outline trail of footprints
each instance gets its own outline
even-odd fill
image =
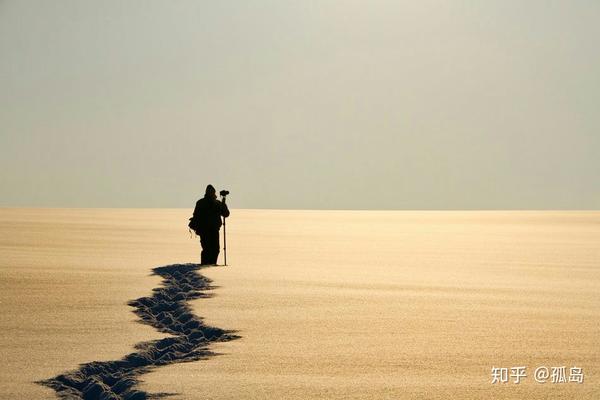
[[[164,339],[139,343],[135,347],[138,351],[130,354],[117,361],[83,363],[78,370],[66,373],[44,381],[38,382],[54,389],[60,398],[69,399],[135,400],[164,397],[169,394],[151,394],[135,389],[139,376],[158,366],[181,362],[200,360],[215,354],[208,350],[209,343],[220,341],[229,341],[239,337],[232,332],[205,325],[200,317],[193,314],[188,304],[189,300],[211,296],[205,292],[212,289],[210,280],[197,272],[201,267],[196,264],[176,264],[152,269],[155,274],[163,277],[162,286],[154,289],[152,297],[143,297],[129,302],[142,323],[150,325],[162,332],[173,335]]]

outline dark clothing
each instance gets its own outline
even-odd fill
[[[210,265],[217,264],[217,261],[220,250],[220,242],[219,244],[220,235],[219,230],[209,230],[205,231],[200,231],[200,240],[202,248],[201,257],[201,265]]]
[[[226,204],[216,199],[205,197],[197,201],[192,218],[197,219],[200,230],[219,230],[222,224],[221,216],[228,217],[230,213]]]
[[[226,204],[216,199],[207,196],[197,201],[193,215],[193,219],[198,221],[198,228],[197,232],[201,239],[201,244],[202,248],[201,259],[201,264],[216,264],[220,250],[219,237],[219,230],[222,224],[221,217],[228,217],[230,213]]]

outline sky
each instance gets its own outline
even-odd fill
[[[54,1],[0,0],[0,207],[192,207],[208,183],[231,192],[227,203],[234,208],[314,209],[600,209],[600,51],[600,1],[396,1],[295,1],[271,0],[168,1],[60,0]]]

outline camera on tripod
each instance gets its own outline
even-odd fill
[[[227,190],[221,190],[220,193],[221,196],[224,197],[228,195],[229,195],[230,192]]]

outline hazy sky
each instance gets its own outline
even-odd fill
[[[80,1],[0,1],[0,206],[128,207],[192,207],[208,182],[231,191],[229,202],[233,208],[404,209],[600,209],[600,1],[279,1]]]

